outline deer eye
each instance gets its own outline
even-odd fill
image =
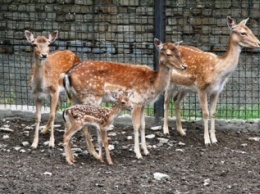
[[[36,44],[32,44],[33,47],[37,47],[37,45]]]
[[[244,32],[239,33],[242,35],[240,36],[246,36],[248,35]]]
[[[123,105],[127,104],[125,102],[121,102],[122,106]]]

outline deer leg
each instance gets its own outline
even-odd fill
[[[143,150],[145,155],[148,155],[149,153],[148,149],[147,148],[145,136],[145,120],[144,109],[144,105],[141,109],[140,118],[141,116],[141,125],[140,129],[141,141],[141,147]]]
[[[98,128],[97,132],[98,136],[98,140],[99,152],[98,154],[101,162],[105,162],[103,161],[102,150],[102,142],[103,144],[102,139],[102,135],[100,130],[102,129]]]
[[[211,104],[210,108],[211,122],[211,127],[210,132],[211,142],[213,143],[217,143],[217,140],[215,132],[215,121],[216,113],[216,109],[219,93],[213,93],[215,94],[211,94],[210,97],[210,106]]]
[[[208,124],[208,120],[209,114],[207,100],[207,94],[204,89],[203,91],[198,92],[200,103],[202,109],[204,125],[204,139],[205,145],[207,145],[211,144],[210,137],[209,138]]]
[[[75,160],[73,154],[71,150],[71,144],[70,140],[73,135],[79,130],[82,129],[77,125],[74,124],[70,126],[70,127],[69,129],[66,125],[66,130],[63,137],[64,149],[66,157],[66,161],[71,165],[74,164]]]
[[[87,127],[85,127],[87,126],[83,127],[83,129],[85,136],[87,146],[89,151],[96,159],[100,160],[100,157],[96,151],[93,144],[91,140],[91,136],[90,135]]]
[[[165,90],[164,101],[164,118],[163,133],[165,134],[169,134],[168,118],[168,117],[169,101],[171,97],[171,93],[169,89],[167,89]]]
[[[54,135],[54,123],[56,110],[59,97],[59,93],[57,92],[58,93],[53,93],[55,94],[51,96],[51,100],[50,115],[49,119],[45,127],[42,131],[42,133],[46,133],[50,127],[51,130],[50,131],[50,134],[49,147],[53,147],[55,146],[54,144],[55,140]]]
[[[36,106],[36,116],[35,121],[36,119],[35,123],[36,127],[35,125],[35,132],[33,142],[31,146],[32,148],[36,148],[38,147],[39,137],[39,129],[41,118],[41,113],[42,101],[40,99],[36,98],[35,102]]]
[[[141,108],[143,107],[136,105],[134,105],[132,112],[132,120],[134,131],[134,152],[136,153],[136,157],[139,159],[143,158],[142,157],[140,150],[139,143],[139,131],[141,123]]]
[[[182,136],[185,136],[186,134],[185,130],[182,128],[181,117],[181,102],[186,95],[188,93],[183,91],[179,91],[175,94],[174,99],[175,104],[176,120],[176,129],[178,133]]]
[[[101,130],[101,135],[105,150],[106,154],[106,158],[109,165],[113,165],[112,158],[111,160],[110,152],[108,148],[109,143],[108,142],[107,133],[106,129],[102,127]]]

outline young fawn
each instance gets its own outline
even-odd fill
[[[114,97],[115,97],[116,101],[112,108],[99,107],[94,105],[86,105],[88,104],[80,105],[75,105],[69,108],[65,109],[63,113],[63,117],[65,122],[65,128],[66,128],[64,136],[64,148],[66,156],[66,160],[71,166],[75,161],[74,157],[71,151],[71,145],[70,140],[73,135],[79,130],[83,129],[86,137],[87,147],[89,148],[89,152],[96,158],[102,162],[103,162],[102,153],[102,144],[103,142],[106,154],[106,158],[109,165],[113,164],[108,147],[107,128],[114,120],[119,114],[123,110],[127,110],[132,111],[132,105],[127,94],[124,92],[117,92]],[[99,153],[97,154],[93,145],[87,128],[89,126],[94,126],[97,130],[98,137]]]
[[[229,38],[228,46],[227,50],[223,56],[218,56],[212,53],[202,51],[194,47],[184,46],[181,45],[177,46],[181,54],[183,60],[187,65],[187,71],[172,71],[170,85],[166,90],[164,106],[164,125],[163,130],[165,134],[169,134],[168,123],[168,112],[169,100],[172,94],[172,90],[177,88],[177,91],[174,93],[173,98],[175,104],[177,132],[181,135],[186,135],[185,131],[182,129],[180,108],[180,104],[187,93],[194,91],[198,93],[199,100],[202,110],[204,125],[204,140],[206,145],[213,143],[217,143],[215,132],[215,115],[218,97],[227,82],[229,77],[236,69],[239,59],[240,53],[243,47],[252,48],[260,47],[260,42],[246,25],[247,19],[242,21],[238,24],[235,24],[235,22],[231,17],[227,17],[227,24],[231,31]],[[210,102],[210,111],[211,123],[210,136],[209,138],[208,125],[209,114],[208,107],[207,96],[209,96]]]
[[[159,52],[159,67],[157,72],[147,66],[141,65],[126,64],[106,61],[85,61],[80,63],[63,76],[64,78],[64,83],[66,90],[74,100],[78,101],[85,104],[100,104],[102,100],[105,101],[109,101],[111,97],[104,89],[104,85],[107,83],[117,85],[124,89],[124,91],[129,92],[129,90],[133,91],[133,95],[131,95],[130,99],[133,104],[132,119],[134,131],[135,151],[137,158],[142,158],[139,145],[139,130],[141,135],[141,146],[145,155],[149,154],[146,144],[145,135],[145,124],[144,109],[145,105],[154,101],[164,90],[170,81],[171,70],[176,68],[178,72],[186,69],[186,67],[180,56],[179,51],[173,43],[163,43],[159,40],[155,38],[154,43]]]
[[[54,131],[53,127],[55,118],[55,114],[58,102],[60,92],[63,87],[62,83],[62,79],[60,78],[60,74],[66,71],[79,61],[79,59],[76,54],[68,50],[52,52],[54,53],[50,53],[49,49],[49,45],[55,41],[58,35],[58,31],[51,32],[48,38],[41,36],[34,38],[34,36],[31,32],[26,30],[25,35],[29,43],[31,43],[34,47],[34,59],[35,61],[32,67],[30,78],[30,85],[35,99],[36,113],[36,124],[34,137],[32,145],[32,148],[37,148],[39,140],[39,127],[41,120],[41,111],[42,103],[43,99],[47,97],[51,97],[50,115],[47,123],[45,127],[40,133],[47,133],[50,128],[51,130],[49,145],[50,147],[54,147]]]

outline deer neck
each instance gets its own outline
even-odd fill
[[[35,67],[33,75],[33,90],[42,90],[44,85],[45,80],[44,75],[45,67],[44,63],[45,64],[46,59],[40,59],[36,57],[35,60]]]
[[[115,104],[115,106],[114,104],[110,110],[109,114],[108,115],[107,122],[106,122],[107,124],[105,125],[110,125],[113,121],[119,114],[121,112],[121,108],[119,104],[120,103],[122,102],[119,102]]]
[[[161,61],[157,72],[155,72],[156,76],[154,84],[154,88],[157,94],[158,93],[159,93],[163,91],[168,85],[170,81],[170,77],[171,73],[170,68],[165,65],[167,64],[163,64]]]
[[[223,56],[221,58],[220,56],[220,61],[219,65],[221,66],[224,71],[232,73],[235,69],[237,66],[239,59],[239,58],[242,48],[234,39],[232,31],[229,37],[228,45],[227,50]]]

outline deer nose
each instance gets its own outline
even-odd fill
[[[187,65],[185,64],[183,65],[182,66],[182,70],[186,70],[187,69]]]
[[[41,54],[41,58],[47,58],[48,54]]]

